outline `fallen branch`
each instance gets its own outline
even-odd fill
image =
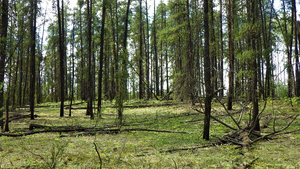
[[[170,104],[166,103],[168,104],[153,104],[155,105],[151,104],[147,105],[148,104],[144,105],[130,106],[123,106],[123,108],[132,108],[130,109],[138,108],[153,107],[158,107],[169,106],[178,105],[175,103]],[[78,110],[84,110],[88,108],[84,107],[71,107],[71,109]],[[108,106],[105,108],[118,108],[115,106]],[[69,106],[65,108],[65,109],[69,109]],[[93,107],[94,109],[98,107]]]
[[[95,129],[95,127],[89,128],[83,128],[79,126],[49,126],[37,124],[30,124],[29,126],[29,130],[38,129],[43,129],[58,130],[72,130],[70,131],[74,130],[72,131],[79,130],[94,129]]]
[[[225,103],[222,103],[216,96],[216,100],[222,105],[226,112],[230,117],[239,129],[241,129],[241,128],[238,122],[236,122],[236,121],[228,110],[224,104]]]
[[[102,169],[102,159],[98,150],[97,147],[96,143],[95,142],[93,143],[98,156],[100,164],[100,169]]]
[[[25,118],[29,118],[32,116],[29,114],[25,114],[27,115],[16,115],[9,118],[9,122],[16,120],[22,119]],[[40,117],[38,115],[34,115],[35,118]]]
[[[142,131],[157,132],[172,133],[189,134],[189,132],[185,132],[175,131],[161,130],[146,129],[140,128],[137,128],[133,129],[124,129],[120,131],[129,131],[127,132],[132,131]]]
[[[233,130],[238,130],[234,128],[223,122],[215,117],[211,115],[210,118],[211,118],[216,121],[220,123],[226,127],[229,128]],[[204,112],[202,112],[194,108],[192,109],[200,113],[204,114]]]
[[[188,132],[169,131],[165,130],[160,130],[146,129],[140,128],[136,128],[134,129],[121,129],[123,130],[117,129],[110,129],[98,131],[94,131],[84,132],[72,134],[61,134],[60,137],[71,137],[84,136],[100,134],[117,134],[121,132],[125,132],[138,131],[157,132],[170,133],[189,134]]]
[[[251,143],[252,144],[260,140],[265,139],[270,136],[275,136],[275,135],[284,131],[290,126],[299,115],[296,115],[287,126],[278,131],[275,131],[271,133],[260,137],[253,140]]]
[[[0,136],[15,137],[19,137],[36,134],[43,133],[48,133],[52,132],[61,133],[73,132],[77,131],[82,133],[70,134],[62,134],[59,136],[63,137],[67,137],[84,136],[88,135],[105,134],[117,134],[121,132],[141,131],[154,132],[174,133],[185,134],[190,134],[187,132],[171,131],[163,130],[143,129],[144,128],[126,129],[114,129],[94,128],[88,127],[90,128],[83,128],[76,126],[58,126],[56,127],[39,125],[37,124],[31,124],[31,130],[39,128],[43,128],[44,130],[33,131],[15,134],[16,133],[0,133]]]
[[[180,148],[172,149],[168,150],[160,151],[160,153],[171,153],[179,151],[185,151],[192,150],[192,151],[196,149],[202,148],[213,147],[217,145],[219,145],[219,143],[215,143],[217,144],[210,144],[199,146],[194,147]]]

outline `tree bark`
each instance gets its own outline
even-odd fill
[[[139,27],[139,99],[141,100],[143,97],[143,77],[144,79],[143,74],[144,74],[143,71],[143,63],[142,65],[143,57],[143,51],[142,34],[143,21],[142,16],[142,0],[139,0],[139,4],[140,8],[139,15],[140,22]]]
[[[206,94],[205,101],[205,112],[204,124],[203,139],[208,140],[209,140],[210,121],[211,109],[211,102],[212,98],[211,91],[211,75],[209,51],[209,36],[208,9],[208,0],[204,0],[204,33],[205,43],[204,48],[205,46],[204,57],[204,69],[205,89]]]
[[[234,88],[234,65],[233,48],[232,30],[232,24],[231,26],[232,21],[231,12],[231,4],[230,0],[228,0],[228,25],[229,47],[229,70],[229,90],[228,95],[227,108],[228,110],[232,110],[232,103]]]
[[[31,120],[35,119],[34,118],[34,114],[35,90],[35,75],[36,77],[35,70],[35,46],[36,28],[36,24],[37,6],[37,0],[35,0],[30,2],[31,9],[30,24],[30,35],[31,33],[30,40],[30,79],[30,104]]]
[[[257,72],[260,70],[257,70],[257,57],[256,51],[252,62],[252,68],[249,69],[252,70],[253,74],[252,78],[251,79],[252,83],[251,95],[253,107],[252,112],[252,123],[251,125],[254,130],[259,131],[260,131],[259,116],[258,118],[259,112],[258,100],[257,91],[257,84],[258,80],[257,79]],[[256,20],[258,16],[255,15],[257,14],[256,10],[258,10],[256,5],[255,0],[250,0],[251,3],[250,4],[251,7],[250,13],[249,15],[252,21],[253,26],[254,25],[256,24]],[[250,45],[253,51],[254,51],[258,50],[256,48],[256,39],[258,39],[258,35],[257,32],[252,32],[250,36],[251,40],[251,44]],[[251,63],[249,63],[250,64],[251,66]]]
[[[149,32],[149,26],[148,11],[148,5],[147,0],[146,1],[146,12],[147,28],[147,47],[146,52],[147,50],[146,57],[146,81],[147,85],[146,83],[147,87],[146,86],[147,90],[147,99],[150,99],[150,78],[149,71],[150,67],[149,60],[150,52],[149,48],[150,44],[149,39],[150,39]]]
[[[100,56],[99,67],[100,67],[98,75],[98,105],[97,116],[100,117],[101,117],[101,111],[102,93],[102,78],[103,62],[104,38],[105,23],[106,5],[106,1],[104,0],[103,3],[104,3],[102,9],[102,23],[100,39]]]
[[[220,10],[219,14],[220,26],[220,53],[219,66],[220,76],[219,74],[220,78],[220,87],[223,88],[224,88],[224,84],[223,80],[224,82],[223,75],[223,60],[224,54],[223,56],[224,51],[223,38],[223,28],[222,30],[223,24],[222,25],[223,19],[222,11],[223,13],[222,6],[223,8],[222,0],[220,0]],[[224,90],[222,89],[219,96],[222,97],[224,96]]]
[[[91,51],[92,45],[92,33],[91,29],[92,19],[92,0],[87,0],[87,22],[88,20],[87,29],[88,33],[87,37],[88,43],[88,87],[89,85],[88,90],[87,107],[87,112],[86,114],[91,116],[91,119],[94,119],[92,104],[93,104],[93,93],[92,89],[93,85],[92,74],[92,65],[91,61],[92,55],[92,49]]]
[[[298,98],[300,95],[300,75],[299,64],[298,47],[298,39],[297,39],[299,35],[298,36],[297,23],[296,25],[297,21],[296,4],[295,0],[292,0],[292,9],[293,17],[293,21],[295,24],[294,39],[295,37],[295,49],[294,47],[295,52],[295,56],[296,64],[295,63],[296,71],[295,69],[296,73],[296,79],[295,90],[295,94]]]
[[[154,31],[153,29],[154,33],[154,52],[155,68],[155,81],[156,95],[159,96],[159,74],[158,63],[157,48],[156,30],[156,17],[155,4],[155,0],[154,1],[154,16],[153,27]]]
[[[187,67],[189,71],[188,72],[188,76],[187,74],[188,80],[189,96],[191,99],[193,106],[195,101],[194,90],[195,85],[194,74],[194,57],[192,51],[193,47],[192,40],[192,32],[190,22],[190,10],[189,0],[186,1],[187,9],[187,22],[188,40],[188,46],[187,50],[188,56],[187,61],[188,59],[188,67]]]
[[[63,30],[61,23],[61,18],[62,20],[60,13],[60,9],[59,0],[57,0],[57,6],[58,16],[59,34],[59,46],[60,64],[60,99],[61,103],[60,108],[60,117],[63,117],[64,115],[64,64],[63,41],[62,28]]]

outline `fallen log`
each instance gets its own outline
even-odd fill
[[[29,118],[32,116],[29,114],[25,115],[19,115],[13,116],[9,118],[9,122],[16,120],[22,119],[25,118]],[[34,115],[35,118],[40,117],[38,115]]]
[[[15,137],[19,137],[36,134],[42,133],[53,132],[63,133],[66,132],[80,132],[82,133],[70,134],[61,134],[61,137],[72,137],[89,135],[104,134],[117,134],[121,132],[141,131],[154,132],[174,133],[184,134],[188,134],[188,132],[173,131],[163,130],[145,129],[141,128],[129,129],[115,129],[93,128],[87,127],[89,128],[84,128],[77,126],[54,126],[56,127],[36,124],[30,124],[29,130],[38,129],[44,129],[42,130],[32,131],[21,133],[16,134],[14,133],[0,133],[0,136]]]
[[[169,106],[178,105],[176,104],[158,104],[154,105],[152,104],[146,105],[148,104],[144,105],[146,104],[142,105],[132,106],[123,106],[123,108],[132,108],[130,109],[138,108],[153,107],[158,107]],[[71,109],[78,110],[84,110],[88,108],[86,107],[71,107]],[[108,106],[105,108],[118,108],[115,106]],[[65,108],[65,109],[69,109],[70,107],[68,106],[66,107]],[[95,109],[98,107],[92,107]]]
[[[38,129],[53,130],[66,130],[70,131],[85,130],[91,130],[91,129],[95,130],[104,129],[102,128],[98,128],[97,126],[95,127],[96,126],[89,127],[73,126],[51,126],[36,124],[30,124],[29,126],[29,130]]]

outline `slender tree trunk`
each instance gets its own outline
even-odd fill
[[[156,21],[155,23],[156,19],[155,4],[155,0],[154,1],[154,16],[153,27],[154,31],[153,29],[154,33],[154,52],[155,68],[155,83],[156,91],[156,95],[159,96],[159,74],[158,63],[157,48],[156,32]]]
[[[117,43],[116,40],[116,36],[115,25],[114,23],[112,6],[110,6],[111,23],[112,29],[113,45],[114,43],[113,48],[113,63],[111,77],[112,75],[111,80],[112,78],[111,83],[111,93],[112,91],[111,96],[112,94],[111,102],[115,97],[115,95],[117,91],[117,75],[116,75],[118,70],[117,67],[118,66],[116,46],[117,46],[116,43]],[[116,1],[116,5],[117,7],[117,3]],[[116,12],[117,14],[117,9]]]
[[[211,111],[211,102],[212,98],[211,87],[211,75],[209,51],[209,36],[208,9],[208,0],[204,0],[204,33],[205,43],[204,48],[205,46],[204,61],[204,69],[205,89],[206,94],[205,101],[205,112],[204,124],[203,139],[208,140],[209,140],[210,119]]]
[[[223,69],[223,60],[224,54],[223,56],[224,51],[223,38],[223,31],[222,27],[223,27],[222,21],[223,23],[223,18],[222,14],[223,10],[222,9],[223,7],[222,0],[220,0],[220,10],[219,14],[220,20],[219,18],[220,22],[220,58],[219,63],[220,71],[219,69],[220,73],[220,86],[222,89],[220,92],[220,97],[223,97],[224,96],[224,92],[223,87],[224,89]]]
[[[29,54],[30,56],[29,47],[27,50],[26,62],[25,75],[24,84],[25,82],[23,90],[23,102],[24,106],[26,104],[28,104],[28,96],[27,98],[28,94],[28,75],[30,70],[29,66],[30,68],[30,59]],[[24,101],[27,100],[27,102]]]
[[[118,119],[120,124],[122,123],[123,119],[123,103],[126,98],[127,92],[127,61],[128,63],[127,54],[127,46],[128,28],[128,24],[130,8],[130,0],[128,0],[127,5],[126,15],[125,22],[125,26],[123,46],[123,51],[122,66],[121,81],[120,85],[119,97],[117,101],[116,101],[118,105]]]
[[[148,11],[148,5],[147,0],[146,1],[146,12],[147,28],[147,45],[146,49],[147,47],[146,52],[147,50],[146,55],[146,81],[147,85],[146,83],[147,87],[146,86],[147,90],[147,99],[150,99],[150,85],[149,87],[150,82],[149,71],[150,68],[149,65],[150,67],[149,62],[149,58],[150,52],[149,47],[150,45],[149,38],[150,40],[149,35],[149,26]]]
[[[66,40],[65,27],[65,23],[64,6],[64,0],[62,0],[61,17],[61,22],[62,26],[61,24],[62,36],[61,34],[62,41],[62,45],[64,64],[63,66],[64,70],[64,88],[65,86],[64,93],[65,91],[64,97],[69,97],[67,96],[68,92],[67,75],[67,65],[66,48]],[[64,99],[65,101],[65,98]]]
[[[1,8],[0,13],[1,11],[0,26],[0,67],[0,84],[3,84],[4,82],[5,67],[6,53],[6,45],[7,41],[6,40],[7,36],[8,20],[8,0],[4,0],[2,1],[0,6]],[[3,120],[3,116],[4,98],[4,85],[1,85],[0,90],[0,126],[2,130],[4,126]]]
[[[30,18],[30,32],[31,36],[30,54],[30,106],[31,118],[33,121],[34,117],[34,110],[35,92],[35,46],[36,28],[36,24],[37,6],[37,0],[35,0],[30,2],[31,6],[31,13],[32,11]]]
[[[81,58],[80,67],[80,71],[81,69],[80,76],[80,92],[81,98],[82,100],[86,100],[85,90],[84,83],[85,85],[84,78],[84,70],[83,72],[85,62],[84,58],[83,47],[83,39],[82,22],[82,10],[83,2],[80,2],[79,7],[80,5],[79,10],[79,21],[80,37],[80,60]]]
[[[292,57],[292,53],[293,31],[293,22],[291,22],[291,37],[292,35],[290,42],[287,42],[286,44],[288,57],[287,60],[287,65],[288,81],[288,97],[292,97],[292,91],[293,87],[292,86],[293,82],[292,75],[292,60],[291,62]],[[285,31],[286,36],[288,36],[288,32],[287,23],[286,13],[285,0],[282,0],[283,10],[284,14],[283,12],[284,23]],[[294,16],[292,12],[292,21]]]
[[[253,107],[252,112],[252,123],[251,125],[255,131],[260,131],[259,119],[258,114],[259,116],[258,96],[257,95],[257,82],[258,82],[257,78],[258,74],[257,65],[257,54],[254,54],[254,58],[252,60],[252,68],[249,69],[253,71],[253,73],[254,73],[252,78],[251,79],[252,86],[251,95]],[[256,16],[257,12],[256,13],[257,8],[256,5],[257,5],[255,0],[248,0],[252,3],[250,3],[251,8],[249,16],[250,16],[253,25],[257,24],[256,23],[256,20],[258,16]],[[253,51],[256,51],[256,40],[258,37],[258,33],[256,32],[252,32],[250,36],[251,40],[251,47]]]
[[[189,74],[187,76],[188,78],[189,96],[191,99],[193,106],[195,101],[194,94],[195,81],[194,78],[194,59],[192,51],[193,47],[192,42],[192,32],[190,22],[190,14],[189,0],[186,1],[187,9],[187,21],[188,39],[188,46],[187,50],[188,54],[188,67],[187,67],[189,71],[188,70]]]
[[[228,97],[227,108],[228,110],[232,110],[232,100],[234,89],[234,65],[233,48],[232,31],[232,27],[231,22],[232,24],[231,11],[231,0],[228,0],[228,25],[229,47],[229,81],[229,88]]]
[[[88,40],[88,95],[87,112],[86,114],[91,116],[91,119],[94,119],[93,110],[92,106],[93,106],[93,93],[92,89],[93,85],[92,74],[92,65],[91,61],[92,57],[92,49],[91,51],[92,45],[92,32],[91,28],[92,22],[92,0],[87,0],[87,14],[88,26],[87,24],[88,38],[87,36]]]
[[[295,24],[295,33],[294,31],[295,35],[294,34],[295,38],[295,55],[296,65],[295,63],[296,71],[296,79],[295,90],[295,94],[298,98],[300,95],[300,75],[299,64],[298,47],[298,39],[297,39],[299,35],[297,34],[299,33],[297,29],[298,28],[299,30],[300,28],[298,27],[297,26],[297,21],[296,4],[295,0],[292,0],[292,9],[293,17],[293,21]]]
[[[23,74],[24,76],[23,69],[23,57],[24,49],[23,38],[20,43],[20,66],[19,73],[20,71],[19,84],[19,94],[18,92],[19,106],[23,105],[22,104],[22,90],[23,84],[22,86],[23,80]],[[24,17],[22,17],[21,25],[20,28],[21,28],[20,31],[23,31],[24,19]]]
[[[14,76],[13,81],[12,88],[13,86],[12,93],[12,107],[15,108],[16,104],[16,92],[18,75],[19,72],[18,72],[20,64],[20,60],[19,56],[20,58],[19,52],[17,52],[17,58],[15,70],[15,75],[12,76]]]
[[[41,63],[43,59],[43,47],[44,31],[46,29],[44,29],[46,21],[46,17],[47,9],[45,11],[44,22],[42,31],[41,44],[39,55],[39,60],[38,65],[39,63],[38,70],[38,84],[37,88],[38,86],[37,93],[37,104],[40,104],[42,102],[42,98],[41,83]]]
[[[5,113],[5,127],[4,131],[7,132],[9,131],[9,109],[10,103],[11,99],[10,101],[11,85],[11,80],[12,64],[12,59],[10,59],[9,62],[9,66],[8,81],[7,96],[6,100]]]
[[[74,51],[75,35],[75,13],[74,11],[73,18],[73,22],[72,37],[72,75],[70,83],[71,81],[71,96],[70,100],[69,113],[70,118],[71,116],[72,102],[74,98],[74,81],[75,75],[74,77],[75,73],[75,56]]]
[[[217,80],[218,82],[217,73],[217,68],[216,49],[215,36],[214,19],[214,14],[213,10],[214,6],[213,0],[209,0],[209,4],[210,22],[210,43],[212,44],[211,47],[211,54],[210,58],[211,58],[212,81],[212,86],[213,84],[212,90],[215,91],[217,90]]]
[[[144,79],[143,74],[143,63],[142,65],[143,57],[143,50],[142,33],[143,22],[142,15],[142,0],[139,0],[140,9],[139,14],[140,23],[139,26],[139,99],[141,100],[143,97],[143,77]]]
[[[61,105],[60,108],[60,117],[63,117],[64,115],[64,56],[63,49],[64,49],[63,45],[63,41],[62,28],[63,30],[61,23],[61,18],[62,20],[60,13],[60,9],[59,0],[57,0],[57,6],[58,16],[59,34],[59,46],[60,64],[60,96]]]
[[[102,76],[103,62],[104,38],[105,22],[106,6],[106,1],[102,2],[104,3],[102,9],[102,23],[100,39],[100,56],[99,67],[100,67],[98,75],[98,107],[97,116],[100,117],[101,117],[101,110],[102,94]]]

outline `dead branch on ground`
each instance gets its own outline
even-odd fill
[[[238,130],[225,123],[215,117],[211,115],[210,118],[211,118],[216,121],[220,123],[226,127],[231,129],[234,130]],[[200,111],[200,110],[194,108],[192,109],[202,114],[203,114],[205,113]]]

